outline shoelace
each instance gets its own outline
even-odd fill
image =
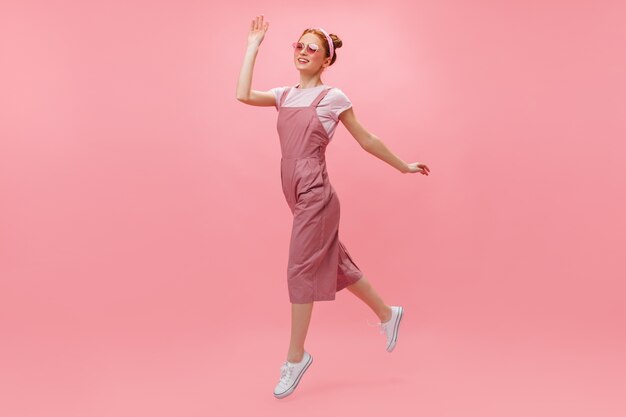
[[[385,323],[379,322],[370,322],[368,319],[368,324],[371,326],[378,326],[379,328],[379,333],[384,334],[386,334],[385,328],[384,327]]]
[[[285,363],[281,366],[281,376],[279,382],[283,384],[287,384],[291,378],[291,374],[293,369],[293,365],[289,365],[287,362],[283,362]]]

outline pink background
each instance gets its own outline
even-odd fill
[[[0,5],[0,416],[129,416],[286,415],[507,416],[625,416],[626,375],[626,218],[626,77],[624,1],[390,1],[369,5],[362,2],[275,2],[139,1],[8,1]],[[406,312],[395,352],[385,353],[383,336],[366,323],[378,318],[346,289],[334,301],[315,304],[306,347],[316,359],[292,396],[280,401],[271,396],[289,341],[290,313],[285,275],[291,216],[281,190],[275,108],[246,106],[234,98],[251,19],[262,12],[271,23],[254,66],[253,89],[263,90],[299,82],[290,46],[307,26],[318,25],[344,39],[337,60],[321,80],[342,89],[352,100],[357,119],[406,162],[426,162],[431,176],[402,174],[364,151],[341,125],[326,153],[330,177],[342,203],[341,239],[388,304],[405,306]]]

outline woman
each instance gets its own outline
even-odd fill
[[[279,87],[266,91],[251,90],[252,72],[258,49],[269,26],[261,14],[252,21],[248,39],[248,47],[238,81],[237,99],[246,104],[258,106],[275,106],[279,112],[277,125],[281,148],[281,174],[282,188],[293,217],[287,274],[288,288],[292,311],[291,339],[286,361],[281,365],[281,377],[273,393],[278,398],[283,398],[292,393],[306,370],[312,362],[312,356],[303,348],[309,325],[314,301],[334,300],[337,291],[346,288],[366,303],[380,319],[380,330],[387,338],[386,350],[391,352],[396,345],[400,321],[403,313],[403,307],[386,305],[354,262],[338,236],[340,206],[337,195],[328,178],[325,160],[325,151],[339,119],[364,149],[404,173],[429,174],[429,168],[421,163],[406,163],[389,151],[379,138],[368,132],[356,119],[349,100],[340,89],[327,86],[321,80],[321,73],[336,60],[335,49],[342,46],[342,41],[335,35],[330,35],[322,29],[306,29],[294,45],[294,63],[300,74],[300,83],[293,87]]]

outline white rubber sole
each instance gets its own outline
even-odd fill
[[[389,352],[393,351],[396,345],[398,337],[400,323],[403,315],[403,307],[400,307],[399,312],[399,313],[396,318],[396,320],[394,324],[394,329],[393,336],[389,345],[386,350]]]

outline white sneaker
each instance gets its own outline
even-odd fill
[[[385,334],[387,341],[386,351],[392,352],[396,345],[398,337],[399,326],[403,315],[403,307],[399,306],[391,306],[392,313],[391,318],[386,322],[382,323],[374,323],[375,325],[380,326],[380,333]]]
[[[297,386],[302,376],[311,364],[313,360],[312,356],[307,352],[305,350],[303,358],[300,363],[293,363],[285,361],[281,367],[281,376],[279,381],[274,390],[274,396],[277,398],[283,398],[291,394]]]

